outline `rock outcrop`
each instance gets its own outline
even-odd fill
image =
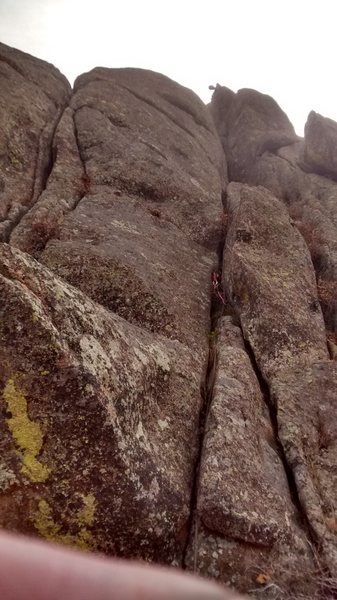
[[[112,314],[54,275],[27,255],[5,243],[1,249],[1,377],[3,384],[2,456],[0,513],[2,526],[29,533],[34,531],[47,539],[76,545],[83,548],[162,561],[181,560],[185,529],[189,514],[189,497],[196,449],[200,395],[196,359],[192,350],[176,340],[169,340],[141,329]]]
[[[0,124],[1,133],[0,160],[0,190],[1,196],[0,219],[0,241],[8,241],[12,230],[22,217],[34,204],[42,192],[51,169],[53,134],[71,94],[70,84],[54,67],[21,52],[15,51],[0,43],[0,75],[1,79],[0,98],[1,107]]]
[[[337,124],[330,119],[325,118],[313,111],[309,115],[305,128],[305,159],[309,169],[315,173],[327,176],[337,180],[337,159],[336,155],[337,133]]]
[[[249,89],[242,89],[236,94],[224,87],[217,86],[214,92],[210,109],[226,154],[230,180],[244,181],[256,157],[267,151],[274,151],[295,142],[297,138],[293,127],[285,114],[271,97]]]
[[[227,231],[223,261],[223,284],[226,296],[239,321],[246,347],[264,391],[276,442],[288,480],[293,505],[302,534],[298,539],[306,539],[313,552],[314,569],[309,567],[307,553],[296,552],[290,570],[284,561],[280,534],[275,543],[269,543],[271,563],[267,569],[269,583],[277,581],[283,591],[287,586],[285,579],[293,572],[292,593],[313,597],[333,597],[335,586],[333,578],[324,588],[325,570],[335,579],[337,572],[336,488],[337,482],[336,432],[332,425],[335,406],[332,390],[334,386],[336,325],[336,258],[335,202],[337,189],[334,179],[334,138],[337,124],[314,113],[310,113],[305,130],[305,138],[281,143],[287,127],[284,114],[270,98],[256,92],[246,93],[247,105],[240,118],[246,117],[247,127],[239,130],[231,115],[242,107],[241,92],[236,95],[219,86],[214,92],[211,109],[227,157],[230,180],[237,181],[228,185],[226,208]],[[206,556],[213,556],[209,572],[223,572],[222,559],[224,551],[216,557],[206,551]],[[201,470],[199,501],[202,516],[204,495],[213,488],[203,490]],[[227,365],[221,371],[219,362],[214,391],[228,369]],[[220,547],[218,535],[207,535],[208,545]],[[256,561],[255,557],[248,560],[248,569],[252,570],[254,564],[267,564],[267,559]],[[292,535],[296,535],[296,527],[287,519]],[[306,575],[300,582],[295,576],[295,571]],[[251,450],[245,456],[248,465],[253,454]],[[249,151],[236,153],[236,145]],[[232,502],[233,511],[241,503]],[[296,548],[297,541],[290,541],[291,547]],[[318,588],[314,590],[315,570]],[[269,513],[266,506],[263,513],[266,518]],[[250,515],[252,532],[255,522]],[[298,560],[302,565],[293,569]],[[246,569],[249,551],[245,556]],[[249,520],[249,509],[244,516]],[[205,560],[200,569],[205,571]],[[209,419],[213,416],[211,404]],[[257,534],[253,545],[259,542]]]
[[[1,270],[6,301],[2,305],[1,379],[3,388],[4,430],[3,498],[0,502],[1,525],[112,554],[181,564],[188,533],[191,491],[198,447],[198,424],[202,401],[201,389],[207,365],[210,312],[209,275],[218,265],[217,249],[222,237],[221,198],[226,180],[225,160],[213,124],[201,101],[192,93],[160,75],[144,71],[98,69],[79,78],[49,142],[50,168],[41,193],[30,200],[29,208],[11,230],[8,245],[3,245]],[[35,442],[26,438],[36,431]]]
[[[209,110],[194,93],[159,74],[138,69],[95,69],[77,78],[73,91],[63,76],[51,65],[0,44],[0,216],[0,339],[1,434],[0,493],[0,526],[86,550],[180,566],[262,598],[334,598],[337,573],[337,430],[335,425],[337,369],[337,184],[336,123],[311,112],[303,139],[298,137],[286,116],[273,99],[250,89],[235,92],[217,85]]]

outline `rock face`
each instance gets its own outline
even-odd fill
[[[224,254],[224,279],[227,296],[239,315],[244,337],[250,344],[264,380],[269,381],[282,375],[283,371],[295,365],[302,366],[328,358],[324,323],[317,295],[315,276],[310,256],[303,239],[298,231],[291,223],[288,211],[284,205],[263,187],[252,188],[245,184],[231,183],[228,187],[228,197],[227,204],[229,223]]]
[[[227,191],[226,213],[227,231],[223,259],[223,284],[226,296],[239,321],[248,355],[253,357],[253,365],[263,388],[277,445],[287,477],[293,507],[301,534],[289,519],[291,535],[297,539],[290,541],[290,548],[298,547],[298,540],[306,540],[314,550],[314,557],[298,550],[289,570],[286,559],[289,553],[282,544],[282,534],[273,542],[269,538],[269,568],[267,558],[257,561],[253,552],[244,552],[245,569],[252,570],[256,564],[263,564],[270,582],[276,582],[284,590],[289,572],[293,572],[292,593],[313,597],[334,597],[335,583],[324,583],[323,563],[333,579],[337,573],[337,537],[336,518],[337,460],[335,454],[336,432],[332,424],[335,404],[333,397],[336,350],[336,249],[337,235],[335,221],[336,193],[333,162],[336,158],[333,143],[337,124],[314,113],[310,113],[305,130],[305,139],[279,143],[285,131],[284,113],[262,95],[255,92],[246,129],[242,129],[236,140],[232,114],[241,92],[235,96],[225,88],[218,87],[214,93],[211,108],[227,157],[230,177],[242,183],[229,183]],[[200,565],[201,572],[221,575],[225,571],[222,560],[229,552],[218,525],[210,536],[204,506],[205,493],[217,506],[213,513],[217,515],[222,504],[211,486],[212,479],[204,476],[204,465],[212,460],[207,443],[208,435],[207,421],[213,422],[215,395],[206,422],[204,458],[201,462],[199,496],[196,508],[202,523],[200,545],[203,555]],[[229,369],[227,360],[223,369],[219,358],[214,384],[215,392]],[[258,546],[261,538],[254,528],[254,521],[246,506],[245,517],[251,524],[254,545]],[[254,454],[251,449],[240,461],[244,473]],[[251,152],[233,152],[232,134],[239,147],[247,146]],[[255,510],[255,515],[263,514],[270,527],[273,522],[265,505],[262,511]],[[262,126],[255,138],[253,125],[257,120]],[[242,533],[238,531],[236,544],[244,540]],[[265,465],[262,459],[254,459],[254,464]],[[295,577],[295,570],[304,576],[302,580]],[[242,506],[236,494],[235,508]],[[317,567],[309,567],[312,558]],[[232,582],[238,576],[234,568]],[[259,583],[267,580],[256,576]],[[233,485],[228,488],[234,497]],[[264,139],[264,147],[257,142]],[[298,559],[299,565],[293,570]]]
[[[73,97],[60,122],[54,141],[56,160],[45,190],[31,212],[24,217],[11,236],[11,243],[22,250],[30,252],[68,281],[110,310],[152,331],[157,331],[195,347],[196,356],[205,359],[204,343],[207,339],[209,312],[209,279],[221,235],[221,195],[226,175],[224,159],[210,118],[197,98],[165,77],[132,69],[120,70],[97,69],[77,79]]]
[[[188,565],[195,568],[201,573],[221,580],[230,585],[251,590],[255,578],[263,575],[268,583],[273,580],[283,587],[288,588],[291,572],[292,586],[296,588],[296,573],[307,573],[313,570],[312,559],[298,509],[294,503],[283,464],[281,447],[276,434],[275,423],[271,422],[265,390],[261,386],[246,348],[240,327],[234,322],[232,317],[228,316],[219,321],[217,342],[217,357],[212,398],[207,416],[198,490],[197,511],[188,556]],[[297,585],[303,592],[305,588],[303,579]]]
[[[337,159],[336,155],[337,133],[337,124],[330,119],[325,118],[313,111],[309,115],[305,128],[305,157],[310,169],[315,173],[329,176],[335,179],[337,178]]]
[[[224,156],[210,117],[198,97],[163,76],[145,71],[97,69],[79,78],[49,140],[50,172],[39,195],[30,199],[29,208],[11,228],[8,244],[1,249],[3,286],[1,363],[3,448],[2,493],[0,497],[0,525],[93,550],[181,565],[188,535],[192,486],[199,441],[199,415],[208,356],[211,272],[218,267],[217,250],[222,238],[222,196],[227,176]],[[17,62],[21,55],[7,49]],[[36,104],[42,92],[36,87]]]
[[[180,560],[189,510],[189,499],[196,445],[200,396],[193,352],[177,341],[170,341],[141,329],[114,315],[59,279],[33,259],[4,243],[1,249],[1,377],[3,388],[2,448],[0,514],[2,526],[29,533],[35,532],[50,540],[72,544],[82,548],[164,561]]]
[[[272,98],[250,89],[240,89],[236,95],[227,88],[217,86],[214,92],[210,109],[221,138],[226,154],[230,179],[236,181],[244,181],[256,157],[267,151],[274,151],[293,142],[297,139],[294,129],[286,115]]]
[[[0,219],[0,241],[7,241],[13,228],[27,211],[31,208],[40,195],[50,172],[51,160],[51,146],[54,132],[61,115],[70,97],[71,89],[65,78],[53,67],[21,52],[15,51],[0,43],[0,75],[1,79],[0,98],[1,113],[0,118],[1,139],[0,146],[0,192],[1,196]]]
[[[96,69],[77,78],[73,92],[64,77],[51,65],[0,44],[0,217],[0,313],[1,460],[0,467],[0,526],[86,550],[177,565],[263,598],[334,598],[337,573],[337,432],[334,422],[336,410],[337,303],[336,124],[312,112],[309,116],[304,140],[297,137],[289,120],[274,100],[253,90],[232,91],[217,85],[209,111],[191,91],[156,73],[135,69]]]

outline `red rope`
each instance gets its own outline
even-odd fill
[[[221,287],[221,280],[220,273],[216,272],[212,272],[212,280],[213,290],[215,294],[220,300],[224,305],[225,303],[225,297]]]

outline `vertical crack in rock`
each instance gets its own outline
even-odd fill
[[[194,544],[197,549],[198,523],[197,503],[199,487],[200,469],[207,418],[212,399],[216,364],[216,339],[215,334],[218,322],[222,315],[224,308],[224,304],[215,292],[214,288],[212,285],[210,304],[210,324],[209,341],[208,360],[203,380],[200,388],[201,396],[203,400],[200,412],[198,433],[199,439],[197,456],[195,462],[190,505],[190,511],[188,527],[188,534],[183,554],[182,567],[185,570],[191,568],[187,564],[186,558],[189,546],[191,545],[194,537]],[[218,283],[221,281],[221,273],[223,261],[223,254],[225,238],[225,233],[218,244],[218,262],[216,274]],[[196,561],[196,552],[195,557],[193,571],[197,572]],[[212,283],[214,274],[210,272],[210,286]]]
[[[49,161],[45,166],[43,184],[37,199],[32,207],[27,212],[11,235],[10,242],[20,249],[33,255],[38,259],[49,241],[57,236],[64,218],[67,213],[74,210],[80,201],[89,191],[88,179],[86,175],[84,162],[81,156],[73,111],[68,105],[64,110],[54,129],[52,142],[49,151]]]
[[[83,171],[85,177],[88,177],[86,169],[85,160],[81,149],[81,145],[79,139],[79,135],[78,128],[76,122],[76,114],[78,109],[74,111],[73,116],[74,134],[78,152],[78,156],[79,156]],[[83,198],[85,194],[83,193],[81,199]]]
[[[194,488],[194,499],[189,546],[185,554],[185,566],[221,580],[246,592],[252,589],[260,571],[256,571],[256,564],[276,584],[286,591],[295,587],[300,590],[314,585],[310,579],[317,567],[315,560],[320,538],[303,494],[310,494],[300,481],[295,462],[298,457],[292,452],[293,432],[286,430],[292,403],[275,395],[275,384],[280,381],[282,393],[289,352],[289,338],[283,334],[284,326],[301,341],[299,330],[305,338],[306,355],[300,359],[307,362],[326,358],[321,317],[310,309],[314,292],[314,278],[301,241],[290,226],[287,213],[281,204],[261,188],[252,189],[238,184],[228,184],[226,210],[229,215],[223,266],[226,295],[241,326],[231,316],[220,319],[214,382],[209,368],[207,380],[212,389],[211,399],[207,396],[200,435],[200,452]],[[288,266],[289,247],[296,251],[294,259],[302,267],[294,269],[296,277],[278,265],[281,256]],[[274,306],[280,306],[288,320],[281,324]],[[288,306],[290,301],[298,308],[295,318]],[[309,340],[307,324],[311,326]],[[278,369],[283,374],[277,380]],[[286,235],[289,242],[284,244]]]
[[[95,494],[95,522],[92,533],[97,551],[179,565],[186,540],[194,462],[197,452],[199,411],[201,405],[200,382],[207,358],[209,319],[209,280],[217,239],[221,186],[218,170],[222,153],[216,137],[189,120],[195,134],[193,140],[173,129],[170,121],[117,87],[92,84],[65,109],[55,133],[53,162],[49,164],[45,188],[12,236],[10,248],[4,248],[13,267],[9,278],[1,283],[12,291],[14,309],[23,308],[22,320],[26,323],[24,348],[12,341],[8,371],[23,372],[36,391],[42,386],[49,394],[31,399],[32,411],[45,413],[55,415],[44,437],[43,464],[52,465],[53,474],[43,490],[43,504],[36,496],[41,491],[26,487],[24,493],[36,513],[28,513],[19,525],[50,540],[50,521],[64,530],[67,539],[73,540],[74,519],[67,516],[68,503],[76,501],[79,479],[70,461],[73,456],[80,462],[71,445],[58,434],[59,443],[70,453],[68,459],[55,445],[56,430],[64,431],[64,396],[70,399],[76,418],[69,418],[69,439],[86,451],[84,462],[81,457],[80,493]],[[32,303],[26,280],[12,286],[11,280],[22,276],[21,259],[27,272],[35,271],[42,285],[27,277],[34,287]],[[132,197],[123,188],[111,189],[109,182],[125,179],[137,185]],[[67,488],[60,499],[59,481],[64,479],[64,459],[70,467]],[[79,311],[68,309],[62,300],[79,296]],[[97,330],[88,325],[89,302],[95,321],[103,319]],[[208,153],[214,156],[210,165],[198,141],[205,138]],[[104,111],[76,107],[87,99]],[[138,71],[141,87],[153,75]],[[162,198],[160,206],[148,192],[149,188]],[[208,121],[203,105],[195,97],[195,104]],[[35,350],[39,366],[26,355]],[[154,75],[160,89],[164,88],[163,77]],[[28,331],[42,344],[30,344]],[[186,91],[170,83],[182,97]],[[46,289],[44,285],[47,280],[55,287]],[[46,117],[39,120],[39,132]],[[32,147],[35,155],[38,138]],[[7,514],[0,516],[8,523]]]
[[[63,115],[64,109],[59,109],[56,114],[55,119],[51,121],[47,121],[40,135],[35,168],[31,205],[34,205],[46,187],[48,182],[48,179],[52,171],[55,159],[55,155],[53,148],[55,133],[58,125]]]
[[[287,460],[286,455],[278,434],[278,428],[277,407],[272,403],[269,387],[262,375],[257,364],[253,350],[248,340],[244,338],[243,332],[241,327],[245,347],[259,384],[262,396],[268,410],[274,441],[275,447],[280,458],[286,475],[291,499],[298,515],[301,526],[305,529],[307,535],[311,543],[317,545],[317,537],[308,519],[305,511],[301,503],[293,471]]]
[[[0,43],[0,55],[1,103],[4,108],[1,114],[0,125],[2,133],[1,139],[0,166],[1,174],[0,241],[9,242],[12,232],[36,203],[46,187],[53,165],[53,141],[58,125],[69,99],[71,92],[70,84],[62,74],[52,66],[29,55]]]
[[[65,109],[58,109],[55,117],[52,121],[47,120],[43,127],[39,137],[35,160],[35,164],[29,204],[26,206],[19,204],[12,206],[9,211],[6,220],[2,223],[1,242],[9,242],[11,236],[14,231],[26,214],[30,212],[37,202],[47,186],[49,177],[52,171],[55,159],[55,155],[53,149],[54,136]]]

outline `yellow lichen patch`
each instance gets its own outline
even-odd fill
[[[45,499],[39,500],[38,509],[34,516],[33,522],[35,527],[42,537],[49,541],[89,551],[95,549],[95,546],[92,534],[86,527],[86,525],[91,525],[94,519],[95,503],[95,497],[90,493],[88,496],[82,496],[84,507],[71,522],[76,524],[79,528],[78,534],[66,533],[61,533],[62,526],[54,520],[51,507]]]
[[[22,458],[22,465],[21,472],[33,482],[42,482],[46,481],[50,473],[50,469],[36,458],[42,449],[43,441],[43,434],[41,424],[30,420],[27,409],[27,402],[25,397],[16,387],[14,379],[9,379],[4,389],[3,396],[8,410],[13,415],[7,421],[8,427],[14,439],[16,445],[20,450]]]
[[[54,522],[51,509],[47,501],[42,499],[40,500],[38,505],[39,511],[35,514],[34,523],[35,527],[44,538],[51,541],[58,537],[61,526],[60,526]]]
[[[79,511],[78,516],[78,522],[83,524],[85,526],[89,526],[93,525],[95,516],[96,504],[96,500],[93,494],[89,494],[87,495],[81,495],[83,503],[83,508]]]

